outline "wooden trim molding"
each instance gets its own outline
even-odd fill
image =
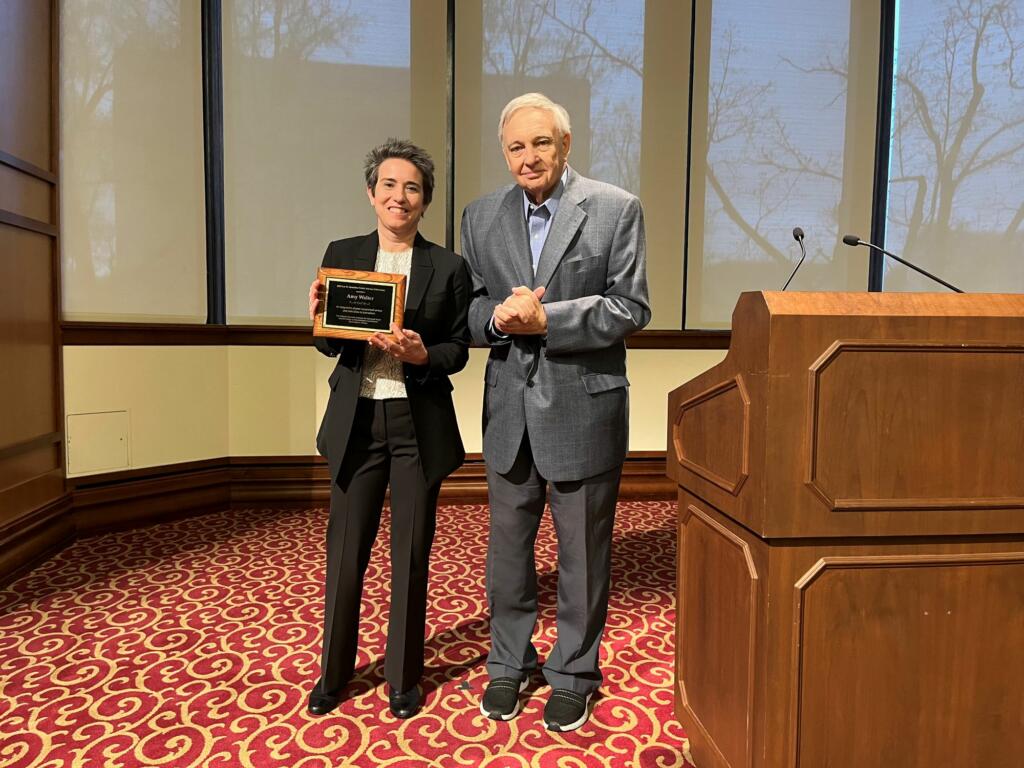
[[[98,322],[72,322],[64,321],[61,325],[64,346],[115,346],[119,345],[138,346],[186,346],[225,345],[227,341],[226,326],[177,323],[120,323]]]
[[[69,478],[65,496],[30,515],[0,528],[0,584],[72,542],[77,536],[145,525],[203,513],[260,504],[287,507],[323,507],[329,503],[330,485],[327,463],[320,456],[272,456],[264,457],[227,457]],[[665,476],[666,461],[664,451],[636,451],[627,456],[620,486],[621,500],[674,500],[676,485]],[[471,454],[460,468],[442,484],[440,503],[487,503],[486,471],[481,454]]]
[[[57,444],[62,442],[63,436],[61,432],[50,432],[22,442],[2,448],[0,448],[0,460],[19,455],[40,448],[51,445]]]
[[[312,333],[308,326],[215,325],[196,323],[127,323],[64,321],[62,326],[64,346],[229,346],[313,346]]]
[[[58,180],[57,175],[7,152],[0,150],[0,164],[6,165],[55,186]]]
[[[0,526],[0,585],[8,582],[52,556],[75,540],[75,532],[71,516],[72,496],[66,493],[33,512]]]
[[[304,325],[217,325],[181,323],[132,323],[65,321],[62,325],[64,345],[87,346],[115,346],[119,345],[148,346],[180,345],[187,346],[222,345],[249,346],[312,346],[311,328]],[[629,349],[728,349],[731,336],[730,331],[692,331],[651,330],[639,332],[627,338],[626,344]]]
[[[75,499],[75,511],[80,527],[91,530],[117,526],[118,522],[134,522],[134,518],[121,519],[109,513],[110,505],[137,502],[139,498],[161,497],[156,509],[147,501],[147,511],[158,516],[165,510],[189,509],[183,494],[194,494],[201,489],[219,488],[221,495],[212,494],[211,501],[236,507],[254,503],[293,505],[320,505],[329,502],[330,486],[327,462],[321,456],[258,456],[254,457],[229,457],[71,478],[68,482]],[[666,463],[664,451],[633,451],[625,460],[619,495],[624,500],[669,500],[675,498],[675,484],[665,475]],[[487,499],[486,474],[482,455],[468,454],[464,464],[443,482],[440,497],[441,503],[485,503]],[[102,514],[96,512],[102,508],[109,508]]]
[[[51,237],[56,238],[58,235],[58,229],[55,225],[35,219],[23,216],[4,210],[0,210],[0,224],[4,224],[22,229],[31,231]]]
[[[230,481],[226,459],[210,459],[164,466],[114,472],[69,479],[68,485],[73,497],[73,513],[76,533],[89,533],[138,526],[227,508],[230,504]]]

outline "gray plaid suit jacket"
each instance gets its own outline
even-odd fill
[[[624,462],[628,441],[628,400],[625,337],[645,326],[650,319],[645,263],[645,240],[642,210],[638,198],[616,187],[584,177],[571,169],[534,276],[524,213],[522,190],[515,184],[472,202],[465,210],[462,221],[462,248],[474,283],[469,313],[470,329],[475,345],[491,347],[486,373],[483,420],[483,453],[490,468],[502,474],[512,469],[524,431],[528,430],[535,466],[548,481],[580,480],[604,472]],[[496,342],[486,329],[496,307],[519,285],[546,287],[543,303],[548,323],[547,337],[514,336],[510,342]]]

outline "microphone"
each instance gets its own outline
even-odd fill
[[[856,246],[863,245],[880,252],[915,271],[953,291],[959,293],[964,293],[964,291],[889,251],[869,242],[861,240],[858,236],[851,234],[845,234],[842,238],[844,244],[851,246]]]
[[[781,290],[785,291],[795,275],[803,263],[807,255],[804,243],[804,233],[801,227],[795,227],[792,232],[792,236],[799,244],[802,254],[801,258],[783,287]]]

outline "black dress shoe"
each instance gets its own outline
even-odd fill
[[[389,685],[389,707],[391,712],[396,718],[405,719],[412,717],[419,710],[421,702],[420,692],[417,686],[414,686],[406,692],[396,692]]]
[[[308,704],[308,712],[312,715],[319,716],[324,715],[332,711],[338,706],[339,700],[337,696],[314,691],[310,693]]]

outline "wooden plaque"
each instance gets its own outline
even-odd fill
[[[320,309],[314,320],[313,332],[315,336],[365,340],[378,332],[389,334],[392,321],[401,328],[405,304],[406,276],[399,274],[328,268],[319,268],[318,279],[326,286],[321,296]]]

